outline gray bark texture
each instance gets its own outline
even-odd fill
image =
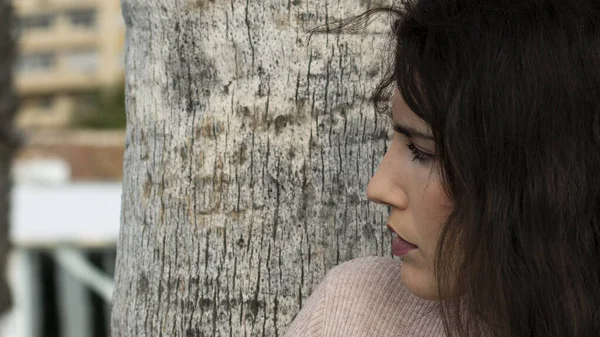
[[[10,309],[12,304],[11,293],[6,278],[7,259],[10,250],[9,231],[9,220],[11,181],[10,176],[11,161],[15,149],[20,141],[13,124],[13,120],[17,106],[17,100],[14,94],[12,73],[15,48],[15,43],[12,31],[12,9],[11,0],[0,0],[0,314],[4,313]]]
[[[390,21],[384,18],[358,33],[315,35],[307,45],[308,29],[363,12],[377,4],[360,0],[230,0],[122,0],[126,28],[126,85],[127,125],[122,219],[117,258],[116,283],[112,315],[112,336],[280,336],[329,268],[346,260],[365,255],[389,255],[390,236],[385,226],[386,209],[369,204],[365,195],[366,186],[384,153],[387,141],[386,119],[376,115],[368,99],[384,68],[380,51],[385,46]]]

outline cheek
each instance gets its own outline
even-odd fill
[[[441,228],[451,211],[451,204],[449,200],[445,195],[441,186],[438,181],[430,180],[427,184],[423,186],[421,197],[418,204],[418,216],[415,216],[416,224],[420,238],[427,249],[427,254],[433,254],[435,249]]]

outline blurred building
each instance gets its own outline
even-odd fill
[[[94,101],[95,95],[105,88],[122,85],[124,78],[124,25],[121,13],[120,0],[13,0],[15,12],[15,30],[18,36],[19,53],[15,67],[15,85],[21,100],[17,121],[18,126],[25,129],[54,128],[63,128],[70,125],[78,113],[83,113]]]

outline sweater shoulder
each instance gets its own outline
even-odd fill
[[[354,259],[343,263],[331,269],[326,278],[326,288],[324,302],[324,310],[326,317],[323,324],[324,336],[364,336],[368,335],[377,336],[442,336],[441,321],[437,314],[435,303],[421,299],[412,294],[401,282],[401,272],[402,262],[390,258],[370,256]]]
[[[403,286],[400,277],[402,263],[386,257],[362,257],[345,262],[331,269],[324,279],[310,297],[303,308],[289,328],[286,337],[360,337],[367,336],[390,337],[443,337],[443,329],[434,302],[426,301],[416,297]]]
[[[365,281],[375,281],[389,279],[391,278],[399,280],[402,263],[387,257],[371,256],[361,257],[344,262],[333,268],[329,271],[327,276],[334,279],[343,279],[347,281],[352,279],[359,278]]]

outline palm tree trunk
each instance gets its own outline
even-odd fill
[[[126,85],[127,125],[122,222],[118,251],[112,326],[114,336],[280,336],[328,268],[356,256],[389,254],[389,237],[384,225],[385,212],[368,204],[363,192],[386,147],[385,119],[376,116],[368,100],[382,68],[381,60],[374,51],[385,38],[383,26],[358,34],[328,34],[315,36],[307,46],[307,29],[367,10],[367,2],[352,0],[253,1],[163,0],[123,0],[123,11],[127,28],[126,51]]]

